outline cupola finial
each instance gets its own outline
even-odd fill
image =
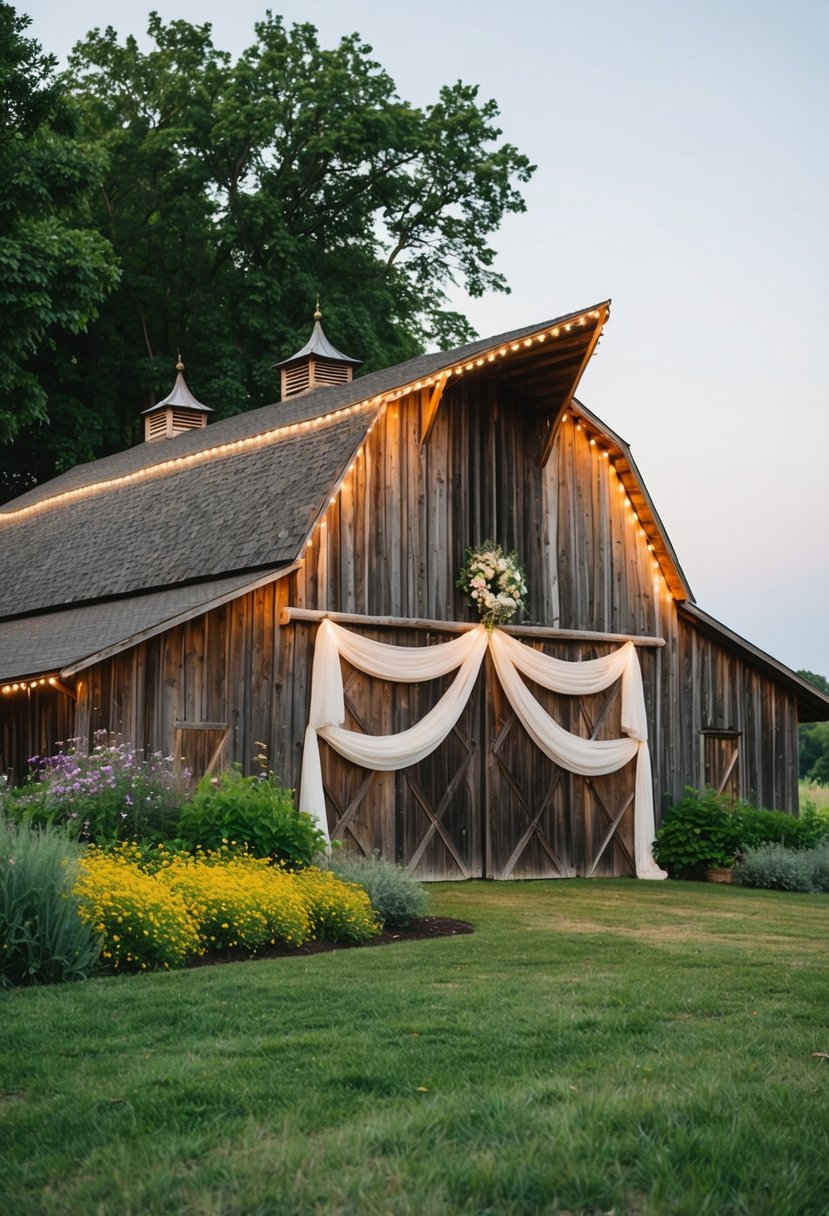
[[[177,435],[193,429],[203,428],[207,423],[207,415],[213,412],[212,408],[205,405],[197,400],[190,391],[184,379],[184,365],[180,350],[178,350],[176,368],[177,375],[173,389],[163,400],[143,411],[145,422],[145,441],[173,438]]]
[[[313,331],[310,338],[302,348],[289,358],[275,365],[281,371],[281,400],[319,388],[351,382],[354,368],[360,366],[362,361],[350,357],[335,348],[327,338],[321,325],[322,317],[319,298],[317,294]]]

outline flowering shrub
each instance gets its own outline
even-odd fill
[[[56,823],[67,825],[78,838],[101,844],[121,839],[163,839],[175,825],[178,805],[186,794],[188,773],[177,777],[173,767],[173,758],[158,753],[145,757],[137,750],[104,731],[96,732],[94,749],[87,754],[77,748],[75,741],[52,757],[30,757],[30,780],[5,801],[14,816],[37,825]]]
[[[527,590],[525,576],[515,552],[506,554],[501,546],[486,540],[481,546],[466,551],[464,564],[460,572],[456,585],[464,591],[478,612],[487,628],[491,630],[496,624],[508,622],[518,611],[522,611]]]
[[[371,902],[366,891],[360,887],[342,881],[329,871],[311,867],[293,875],[293,881],[305,904],[311,923],[313,937],[319,940],[361,942],[379,933],[381,926],[372,909]]]
[[[340,941],[363,941],[380,931],[366,892],[337,878],[333,874],[310,868],[295,874],[249,854],[224,850],[193,855],[170,852],[162,846],[143,853],[137,844],[122,842],[105,852],[92,846],[81,863],[81,874],[76,886],[82,918],[104,939],[102,959],[113,970],[171,968],[211,950],[239,949],[252,953],[269,944],[300,945],[312,938]]]
[[[198,924],[179,894],[139,867],[140,854],[136,846],[127,843],[119,845],[107,852],[91,847],[81,863],[80,876],[75,889],[79,897],[81,916],[104,936],[102,960],[114,970],[175,967],[203,951]]]
[[[86,978],[94,968],[101,950],[100,936],[79,914],[78,899],[73,890],[78,872],[80,846],[55,829],[35,828],[0,818],[0,988],[15,985],[46,983]]]
[[[292,876],[284,870],[246,853],[231,855],[223,851],[193,856],[181,854],[174,855],[157,871],[157,880],[181,899],[197,922],[202,942],[206,948],[232,949],[237,947],[253,950],[266,944],[282,943],[298,946],[309,938],[311,930],[306,903]]]

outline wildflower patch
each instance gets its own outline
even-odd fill
[[[192,854],[170,852],[162,846],[148,851],[130,843],[120,843],[108,852],[91,847],[81,863],[81,876],[76,887],[82,916],[103,937],[103,963],[114,970],[142,970],[177,967],[212,950],[239,950],[250,954],[269,945],[300,946],[310,940],[360,942],[378,934],[380,926],[365,890],[313,867],[295,873],[241,851],[222,850]]]

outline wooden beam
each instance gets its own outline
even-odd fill
[[[599,848],[594,858],[586,877],[591,878],[595,871],[598,864],[613,836],[617,830],[626,811],[634,800],[634,793],[631,793],[613,819]]]
[[[477,627],[477,623],[445,621],[420,618],[404,618],[384,616],[373,616],[286,606],[280,612],[279,622],[282,627],[294,622],[318,623],[326,618],[340,624],[354,624],[369,628],[410,628],[423,631],[451,633],[463,633]],[[601,643],[624,643],[629,641],[640,647],[663,647],[666,641],[661,637],[569,630],[534,625],[516,626],[500,626],[510,636],[567,641],[583,641]]]
[[[599,309],[600,315],[596,321],[594,331],[577,370],[569,387],[559,407],[558,414],[569,408],[586,366],[593,354],[609,314],[609,307],[605,305]],[[545,466],[552,452],[557,428],[552,426],[548,435],[540,462],[542,467]]]
[[[426,407],[422,425],[422,429],[420,443],[421,448],[427,440],[434,423],[446,384],[448,378],[441,378],[435,386]]]

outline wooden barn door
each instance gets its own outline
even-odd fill
[[[487,655],[473,693],[456,726],[441,746],[421,763],[396,772],[371,772],[347,762],[322,741],[320,748],[331,836],[366,855],[375,851],[406,866],[422,879],[527,878],[633,874],[633,763],[619,773],[593,779],[575,776],[555,765],[532,743],[511,709]],[[347,729],[374,734],[395,733],[413,725],[432,708],[453,677],[424,684],[395,684],[373,679],[343,663]],[[534,687],[533,692],[562,726],[585,737],[614,737],[621,734],[619,686],[587,698],[560,697]]]
[[[481,876],[484,872],[482,806],[484,801],[480,738],[483,684],[480,678],[459,720],[442,746],[419,764],[394,772],[372,772],[348,763],[321,740],[320,749],[330,834],[366,856],[374,851],[405,866],[422,878],[455,880]],[[346,728],[372,734],[397,733],[413,725],[432,708],[456,674],[422,684],[397,684],[374,679],[343,662]]]
[[[635,873],[633,833],[634,762],[619,772],[596,778],[581,777],[559,767],[533,744],[511,707],[488,662],[486,710],[487,749],[485,851],[487,876],[495,879],[625,875]],[[609,738],[621,735],[619,682],[604,692],[581,698],[557,695],[533,685],[532,692],[562,727],[585,738]]]

